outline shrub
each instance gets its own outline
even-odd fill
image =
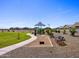
[[[52,29],[48,29],[46,30],[47,34],[51,37],[50,38],[54,37],[53,33],[51,32],[53,32]]]
[[[52,29],[52,32],[56,32],[57,30],[56,29]]]
[[[59,33],[60,33],[60,30],[56,31]]]
[[[73,26],[70,30],[71,35],[74,36],[76,32],[76,28],[74,27]]]
[[[66,34],[66,29],[64,29],[63,32],[63,34]]]
[[[66,33],[67,26],[66,28],[67,25],[66,24],[63,28],[63,34],[67,34]]]
[[[37,30],[38,35],[39,34],[44,34],[44,29],[40,28]]]

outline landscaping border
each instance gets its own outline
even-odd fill
[[[19,43],[15,44],[2,48],[0,48],[0,55],[6,54],[7,53],[11,51],[21,47],[28,44],[37,39],[37,37],[32,34],[28,33],[27,35],[30,35],[32,37],[30,39],[23,41]]]

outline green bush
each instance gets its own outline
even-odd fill
[[[55,29],[56,34],[57,33],[60,33],[60,29]]]
[[[73,26],[70,30],[71,35],[74,36],[76,32],[76,28],[74,27]]]
[[[52,31],[53,33],[52,29],[47,29],[46,31],[47,33],[51,38],[55,36],[53,34]]]
[[[48,35],[53,31],[51,29],[47,29],[46,31]]]
[[[56,29],[52,29],[52,32],[56,32],[57,30]]]
[[[38,35],[39,34],[44,34],[44,29],[40,28],[37,30]]]
[[[56,31],[59,33],[60,33],[60,30]]]

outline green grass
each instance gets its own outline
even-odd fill
[[[26,34],[25,32],[19,32],[19,36],[18,36],[18,32],[0,32],[0,48],[1,48],[15,44],[28,39],[31,37],[27,35]],[[18,38],[19,37],[19,40]]]

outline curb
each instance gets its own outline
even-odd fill
[[[52,47],[53,47],[53,45],[50,38],[48,36],[48,39]]]

